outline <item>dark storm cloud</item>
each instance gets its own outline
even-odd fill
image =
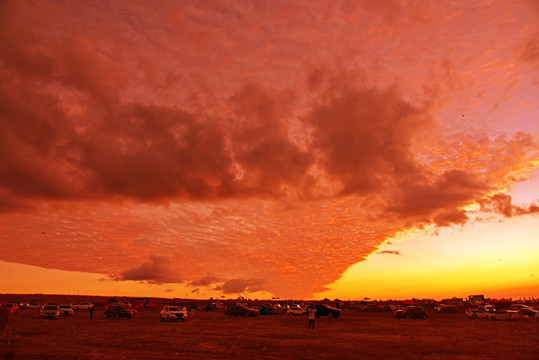
[[[413,156],[412,145],[414,139],[428,133],[434,124],[426,109],[414,106],[404,101],[397,87],[382,89],[363,86],[353,74],[329,72],[329,74],[317,74],[318,78],[327,77],[326,85],[322,85],[322,89],[307,118],[313,129],[313,146],[321,155],[321,164],[330,177],[340,182],[343,187],[342,193],[358,193],[364,195],[377,192],[384,187],[391,186],[394,180],[401,177],[412,178],[417,177],[420,170]]]
[[[388,210],[393,212],[401,216],[424,216],[433,214],[442,209],[450,209],[467,204],[488,188],[486,185],[482,184],[470,173],[460,170],[451,170],[431,179],[425,178],[417,178],[415,182],[413,179],[402,178],[399,182],[399,196],[396,200],[396,204],[388,206]]]
[[[248,84],[237,91],[230,99],[233,109],[235,127],[232,131],[232,148],[237,164],[242,167],[241,180],[245,188],[258,192],[279,195],[283,194],[283,187],[291,187],[297,189],[301,187],[307,171],[314,161],[312,154],[307,150],[302,150],[288,138],[289,125],[282,120],[289,115],[293,102],[293,94],[286,92],[281,93],[270,91],[257,84]]]
[[[215,290],[219,290],[226,294],[234,294],[249,293],[264,290],[263,286],[266,281],[259,279],[232,279],[227,281],[222,285],[215,287]]]
[[[190,284],[193,286],[208,286],[215,283],[223,281],[218,278],[218,277],[208,274],[208,275],[201,278],[197,280],[192,281]]]
[[[149,261],[146,262],[137,267],[128,270],[122,273],[116,280],[126,280],[145,281],[158,284],[167,283],[178,283],[183,281],[178,275],[176,271],[171,267],[171,263],[169,259],[165,257],[152,255]]]

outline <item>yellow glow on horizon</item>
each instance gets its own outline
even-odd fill
[[[380,299],[411,298],[426,298],[465,297],[471,294],[481,293],[493,297],[539,297],[539,243],[535,240],[539,227],[536,217],[528,216],[511,219],[507,219],[502,223],[477,223],[468,225],[461,229],[442,229],[438,236],[420,236],[408,234],[383,246],[378,252],[370,255],[366,261],[357,264],[348,269],[339,280],[328,287],[333,289],[318,295],[322,297],[348,299],[358,299],[366,297]],[[382,253],[382,251],[399,251],[400,255],[392,253]]]

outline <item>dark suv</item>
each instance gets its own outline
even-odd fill
[[[316,305],[316,311],[315,316],[318,317],[322,316],[326,316],[329,318],[336,318],[340,317],[341,313],[341,310],[330,306],[326,304],[319,304],[321,305]]]
[[[409,319],[421,319],[426,320],[428,317],[428,313],[426,309],[424,307],[420,306],[406,306],[405,308],[399,309],[394,312],[395,318],[400,319],[404,318]]]
[[[120,305],[110,305],[106,308],[105,312],[105,316],[108,318],[114,317],[118,318],[122,318],[123,317],[129,319],[132,317],[132,313],[127,307]]]
[[[230,316],[240,316],[255,317],[259,315],[259,311],[257,310],[244,305],[232,305],[225,311],[225,315]]]
[[[435,308],[436,311],[440,313],[457,313],[458,311],[457,307],[453,305],[449,305],[441,304],[436,307]]]

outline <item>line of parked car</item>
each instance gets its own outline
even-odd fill
[[[498,310],[493,306],[488,304],[481,307],[473,308],[469,308],[465,311],[465,315],[471,319],[480,319],[499,320],[516,321],[534,319],[539,320],[539,312],[536,310],[524,304],[513,304],[507,309],[502,309]],[[417,305],[411,305],[398,308],[393,312],[396,319],[421,319],[425,320],[429,318],[429,314],[425,307]],[[457,306],[441,304],[434,307],[434,310],[439,313],[457,313],[458,309]]]
[[[73,316],[75,310],[88,310],[96,308],[92,303],[82,303],[60,304],[51,302],[47,302],[43,306],[39,307],[40,311],[40,317],[50,319],[57,319],[61,316]],[[35,307],[28,307],[31,308],[37,308]]]
[[[513,321],[525,321],[531,319],[539,320],[539,312],[536,310],[524,304],[513,304],[507,309],[496,310],[493,306],[488,305],[476,308],[470,308],[466,310],[465,315],[471,319],[486,319],[494,321],[498,320]]]
[[[68,316],[73,316],[75,310],[82,310],[93,309],[94,305],[90,303],[81,303],[61,304],[50,302],[41,305],[32,302],[28,303],[23,303],[21,304],[12,302],[5,304],[0,304],[0,312],[7,312],[12,314],[16,313],[21,309],[31,309],[40,310],[40,317],[44,318],[53,319],[59,318],[61,315]]]
[[[533,319],[539,320],[539,311],[524,304],[512,304],[506,309],[496,309],[493,305],[485,304],[481,306],[466,309],[465,316],[471,319],[488,319],[494,321],[519,321]],[[35,303],[20,304],[14,303],[0,304],[0,312],[16,313],[20,309],[40,309],[40,317],[50,319],[57,319],[61,316],[73,316],[75,310],[85,310],[94,309],[95,305],[89,302],[65,304],[61,304],[49,302],[42,305]],[[266,304],[262,306],[250,306],[245,303],[238,303],[228,307],[224,313],[228,317],[257,317],[263,315],[306,315],[307,307],[302,307],[298,304],[288,305],[284,307],[278,305]],[[105,305],[105,318],[123,318],[130,319],[138,313],[129,302],[110,302]],[[429,313],[424,306],[416,305],[401,305],[395,308],[394,315],[396,319],[421,319],[425,320],[429,318]],[[188,317],[188,312],[185,307],[169,305],[164,307],[160,312],[160,320],[171,322],[186,321]],[[340,318],[342,310],[326,304],[317,304],[315,317]],[[438,313],[458,313],[458,308],[453,305],[440,304],[434,307],[434,311]]]
[[[230,306],[225,311],[225,315],[229,316],[237,316],[256,317],[262,315],[281,315],[285,314],[290,315],[305,315],[308,309],[297,304],[289,305],[285,307],[275,306],[269,304],[261,306],[249,306],[243,303],[238,303]],[[326,304],[315,305],[316,311],[315,316],[318,317],[339,318],[341,315],[341,310]]]

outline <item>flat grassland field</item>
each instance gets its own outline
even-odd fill
[[[191,312],[187,321],[174,323],[161,322],[159,315],[160,307],[141,310],[133,319],[105,319],[103,306],[97,306],[92,321],[87,310],[76,310],[73,317],[62,317],[56,320],[39,319],[39,310],[21,310],[12,316],[3,335],[0,353],[3,358],[8,353],[15,353],[15,359],[376,359],[539,359],[539,321],[534,320],[513,322],[466,319],[463,308],[456,314],[439,314],[431,311],[429,320],[396,320],[391,312],[362,312],[355,310],[345,311],[339,319],[318,318],[314,331],[307,330],[307,316],[282,315],[262,316],[256,318],[226,317],[223,310]],[[11,332],[11,343],[7,345],[6,330]]]

